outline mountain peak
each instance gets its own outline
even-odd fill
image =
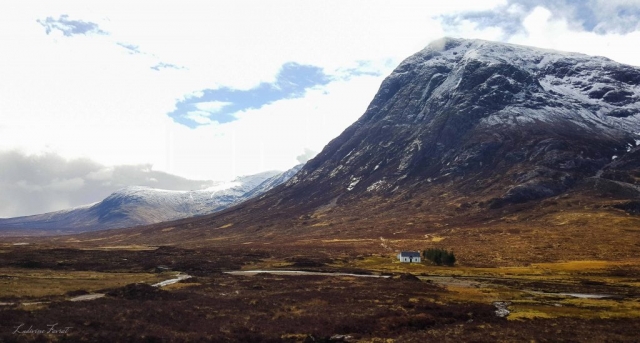
[[[567,190],[578,180],[593,175],[630,146],[635,147],[640,129],[640,69],[599,57],[479,40],[443,38],[403,61],[384,81],[364,115],[341,135],[335,139],[288,184],[293,187],[308,188],[320,181],[333,191],[321,190],[330,199],[341,195],[352,196],[363,193],[392,192],[408,185],[430,188],[433,183],[456,181],[454,187],[461,191],[472,191],[463,180],[476,179],[473,190],[497,198],[521,201],[554,195]],[[537,176],[514,179],[508,175],[534,169]],[[504,175],[500,182],[489,182],[493,175]],[[320,189],[304,191],[320,196]]]

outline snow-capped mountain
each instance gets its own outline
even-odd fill
[[[600,203],[595,197],[617,197],[618,201],[632,201],[620,208],[636,209],[632,199],[640,197],[640,69],[603,58],[487,41],[444,38],[433,43],[404,61],[384,81],[365,113],[284,184],[229,211],[191,220],[181,226],[182,240],[197,244],[198,235],[227,236],[228,240],[277,241],[287,237],[323,238],[341,236],[374,239],[406,232],[421,238],[428,228],[443,227],[456,219],[461,225],[483,225],[503,218],[506,212],[539,205],[549,198],[561,196],[578,204],[588,200],[601,208],[610,208],[619,204]],[[160,243],[176,237],[162,232],[163,224],[144,232]],[[210,232],[206,228],[223,226],[233,222],[233,230]]]
[[[287,180],[300,169],[301,164],[285,172],[270,171],[248,176],[239,177],[231,182],[221,183],[217,185],[203,190],[182,191],[174,191],[135,186],[122,189],[113,193],[100,202],[71,209],[36,215],[4,219],[0,219],[0,230],[15,232],[37,231],[48,233],[63,233],[89,231],[136,226],[207,214],[221,210],[267,191],[272,188]]]
[[[615,158],[620,158],[637,147],[640,136],[640,69],[604,58],[486,41],[445,38],[434,43],[402,62],[382,84],[379,91],[362,117],[331,143],[286,184],[294,191],[311,195],[328,194],[327,187],[332,190],[330,197],[363,193],[385,193],[427,187],[447,182],[460,191],[496,197],[490,201],[495,206],[551,196],[566,191],[583,178],[594,176]]]

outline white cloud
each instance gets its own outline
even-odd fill
[[[186,116],[187,118],[192,120],[199,124],[212,124],[213,122],[214,121],[210,119],[211,112],[201,111],[189,111],[191,112],[187,112]]]
[[[492,41],[499,41],[504,35],[502,28],[489,26],[490,27],[482,27],[477,23],[470,20],[463,19],[454,27],[452,27],[446,32],[447,36],[464,38],[471,39],[480,39]]]
[[[318,153],[319,152],[306,148],[305,148],[303,153],[300,155],[296,157],[297,161],[300,163],[305,163],[309,160],[316,156]]]
[[[199,102],[195,104],[196,108],[202,111],[205,111],[211,113],[216,113],[220,111],[225,107],[232,104],[231,102],[215,101],[209,101],[207,102]]]

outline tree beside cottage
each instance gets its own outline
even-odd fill
[[[437,265],[453,266],[456,262],[456,258],[453,251],[448,251],[444,249],[436,248],[431,248],[423,251],[424,259],[432,262]]]

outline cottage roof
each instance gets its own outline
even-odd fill
[[[420,253],[418,252],[406,251],[402,251],[404,252],[400,252],[400,256],[403,257],[409,257],[411,258],[416,257],[420,257]]]

